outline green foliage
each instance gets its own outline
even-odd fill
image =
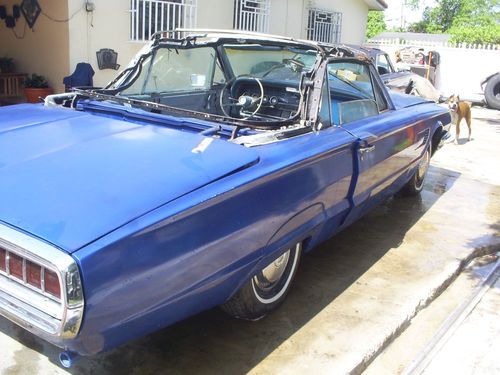
[[[436,0],[436,7],[427,7],[423,13],[422,20],[409,26],[407,30],[413,32],[436,33],[446,33],[451,34],[453,42],[477,43],[481,44],[494,43],[499,43],[500,39],[500,31],[499,27],[500,13],[499,0]]]
[[[366,33],[366,38],[369,39],[381,33],[382,32],[388,30],[384,18],[384,13],[380,11],[368,11],[368,17]]]
[[[27,88],[48,88],[49,86],[48,82],[47,82],[46,78],[40,75],[33,73],[32,75],[25,78],[24,83],[24,87]]]
[[[451,42],[457,43],[478,44],[500,44],[500,24],[495,25],[474,27],[452,27],[448,32],[452,35]]]
[[[415,10],[419,8],[420,6],[420,0],[406,0],[405,5],[412,10]]]

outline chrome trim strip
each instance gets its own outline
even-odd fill
[[[78,334],[83,316],[84,306],[83,294],[78,266],[73,258],[56,247],[36,238],[0,223],[0,247],[6,250],[6,263],[7,273],[0,272],[0,314],[36,334],[52,337],[69,339],[73,338]],[[42,274],[47,268],[57,274],[61,289],[61,300],[47,295],[42,277],[42,289],[32,287],[22,280],[9,276],[9,260],[11,252],[25,259],[23,263],[23,279],[26,280],[26,259],[42,266]]]
[[[34,297],[35,300],[40,299],[45,300],[49,299],[60,305],[61,305],[61,299],[56,298],[52,295],[41,290],[14,277],[11,277],[0,271],[0,287],[7,288],[2,290],[12,290],[12,294],[13,293],[18,290],[28,291],[33,292],[34,295],[29,297],[31,301]],[[29,296],[23,296],[27,298]]]
[[[6,252],[6,258],[5,256],[6,265],[5,263],[6,271],[9,275],[10,273],[10,253],[8,252]]]
[[[46,314],[40,310],[20,300],[1,290],[0,291],[0,313],[15,323],[22,325],[20,326],[39,329],[51,335],[57,335],[61,325],[61,320],[54,317],[49,314]]]

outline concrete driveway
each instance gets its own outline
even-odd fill
[[[474,108],[473,141],[447,145],[435,155],[423,193],[415,198],[393,197],[346,230],[322,245],[303,259],[293,289],[282,307],[261,321],[251,322],[234,320],[216,308],[113,351],[91,358],[83,358],[70,370],[61,369],[56,360],[60,350],[40,340],[0,317],[0,374],[68,373],[81,374],[239,374],[360,373],[398,335],[408,326],[411,319],[423,308],[431,303],[456,277],[470,260],[476,256],[500,249],[500,171],[498,167],[500,139],[500,112]]]

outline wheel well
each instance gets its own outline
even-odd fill
[[[431,157],[435,153],[438,147],[440,141],[443,128],[444,127],[441,126],[437,127],[433,134],[431,144]]]

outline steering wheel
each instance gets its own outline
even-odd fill
[[[255,110],[248,115],[243,117],[240,116],[239,119],[245,120],[250,118],[254,116],[261,108],[264,98],[264,89],[261,81],[256,77],[249,75],[244,74],[234,77],[225,83],[225,84],[221,91],[220,98],[220,106],[222,111],[226,117],[235,118],[228,113],[225,108],[230,107],[241,107],[240,114],[242,109],[243,110],[249,109],[257,103]],[[230,96],[228,98],[229,102],[224,104],[224,93],[227,91],[231,92],[231,90],[235,83],[239,80],[243,80],[245,79],[251,79],[256,81],[259,87],[260,92],[260,96],[257,98],[247,95],[242,95],[237,99]]]
[[[288,65],[293,72],[301,72],[305,66],[305,64],[301,61],[296,59],[290,58],[288,59],[283,59],[283,64],[284,64]]]

